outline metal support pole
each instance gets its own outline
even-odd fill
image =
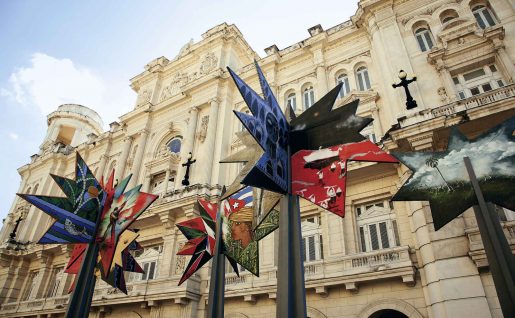
[[[222,242],[222,225],[221,214],[223,205],[219,202],[216,220],[215,246],[211,269],[208,302],[208,306],[206,314],[206,318],[224,318],[224,299],[225,277],[225,256],[223,255]]]
[[[89,244],[82,263],[80,271],[76,280],[76,284],[68,305],[65,318],[85,318],[89,317],[90,308],[94,291],[96,279],[95,273],[94,273],[98,258],[100,244],[94,242]]]
[[[471,183],[478,200],[478,206],[473,207],[486,254],[502,311],[505,317],[511,317],[515,310],[515,260],[510,247],[508,244],[498,218],[491,205],[486,203],[481,190],[470,160],[467,156],[464,160],[466,168],[470,178]]]
[[[287,181],[288,187],[288,193],[281,198],[280,205],[279,230],[279,249],[277,279],[277,297],[276,318],[298,318],[307,317],[304,272],[304,261],[302,251],[301,219],[298,196],[291,194],[291,170],[287,170],[288,176]],[[288,149],[288,161],[291,157],[289,146]]]

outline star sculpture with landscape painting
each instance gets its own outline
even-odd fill
[[[485,200],[508,209],[515,211],[515,117],[500,124],[472,140],[467,139],[456,127],[452,129],[446,151],[432,152],[422,152],[392,153],[400,161],[413,171],[412,175],[399,190],[392,199],[398,201],[429,201],[435,229],[438,230],[469,208],[478,203],[472,187],[464,163],[464,158],[469,156]]]

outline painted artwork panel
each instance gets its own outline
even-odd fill
[[[455,128],[451,132],[447,150],[442,152],[391,153],[413,171],[412,175],[399,190],[392,199],[396,201],[429,201],[435,229],[439,229],[454,219],[470,207],[478,203],[473,190],[463,161],[463,157],[469,157],[473,167],[485,200],[511,210],[515,210],[515,116],[508,120],[470,141]]]
[[[259,254],[258,241],[262,239],[273,231],[278,228],[279,214],[278,210],[273,210],[265,216],[263,220],[256,226],[255,201],[254,196],[255,190],[251,187],[247,186],[240,191],[223,202],[224,210],[222,217],[222,232],[224,247],[224,253],[229,259],[239,264],[254,275],[259,276]]]
[[[341,217],[345,216],[345,206],[347,171],[349,161],[361,161],[388,162],[393,163],[398,161],[395,158],[382,150],[376,145],[368,140],[358,142],[350,143],[317,150],[301,150],[292,156],[292,192],[329,211]]]

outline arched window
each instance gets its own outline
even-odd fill
[[[444,24],[454,19],[458,18],[458,16],[457,12],[452,9],[450,9],[443,11],[440,15],[440,20],[442,24]]]
[[[314,91],[312,86],[307,86],[303,91],[303,97],[304,109],[308,109],[310,107],[314,104]]]
[[[350,91],[350,86],[348,77],[346,74],[342,74],[337,77],[337,82],[338,84],[341,83],[343,84],[339,93],[339,98],[341,98],[348,94]]]
[[[488,7],[484,5],[478,5],[474,7],[473,6],[472,11],[474,16],[480,28],[485,29],[486,27],[490,27],[495,25],[496,23],[494,16]]]
[[[370,89],[371,87],[368,71],[366,67],[362,66],[358,68],[356,72],[356,76],[358,84],[358,89],[361,91],[365,91]]]
[[[182,141],[182,137],[180,136],[179,136],[172,138],[167,144],[167,146],[168,150],[172,153],[176,153],[176,154],[180,153]]]
[[[291,92],[287,92],[286,96],[285,105],[291,105],[292,109],[295,111],[297,110],[296,103],[296,96],[295,92],[289,91]]]
[[[422,52],[429,50],[433,47],[433,42],[431,33],[429,29],[425,27],[420,27],[422,28],[418,28],[415,32],[415,35],[420,48]]]

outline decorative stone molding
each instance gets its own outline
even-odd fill
[[[199,132],[198,130],[197,135],[197,139],[201,142],[203,143],[205,140],[207,135],[207,131],[209,122],[209,116],[205,115],[207,116],[203,116],[201,120]]]
[[[152,92],[150,89],[146,88],[147,89],[143,89],[138,96],[137,102],[137,106],[141,106],[145,104],[151,102]]]
[[[264,50],[268,57],[269,54],[270,55],[274,54],[279,52],[279,51],[278,47],[274,44],[270,46],[264,49]]]
[[[319,34],[323,32],[323,29],[320,24],[318,24],[314,26],[309,28],[308,31],[311,36],[314,36]]]
[[[212,52],[208,52],[204,57],[201,63],[199,71],[201,72],[199,73],[203,75],[207,74],[217,67],[218,63],[218,58]]]

